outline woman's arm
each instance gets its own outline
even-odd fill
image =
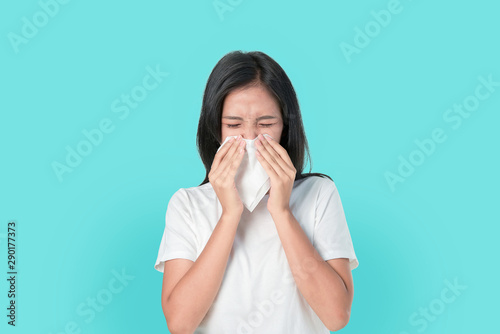
[[[188,270],[184,267],[185,274],[179,279],[179,273],[174,271],[183,269],[171,261],[165,261],[164,278],[162,296],[162,306],[169,330],[173,334],[193,333],[201,322],[211,306],[218,292],[226,269],[227,263],[241,215],[227,214],[223,213],[205,247],[195,262],[192,263]],[[177,278],[178,282],[171,282]]]
[[[344,327],[348,323],[350,316],[350,311],[353,298],[353,285],[351,272],[348,259],[334,259],[327,262],[323,260],[308,238],[291,212],[287,210],[277,214],[272,214],[285,253],[295,281],[299,290],[316,314],[330,331],[336,331]]]
[[[258,149],[257,154],[258,159],[270,177],[271,181],[270,195],[267,206],[275,224],[289,264],[298,288],[310,306],[329,330],[334,331],[341,329],[348,323],[353,296],[352,277],[348,259],[333,259],[328,262],[324,261],[312,244],[293,215],[289,205],[294,182],[296,178],[296,169],[287,151],[270,137],[265,138],[260,135],[255,144]],[[337,203],[333,204],[340,204],[340,200],[337,195]]]

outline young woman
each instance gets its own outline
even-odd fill
[[[165,228],[155,266],[163,275],[161,303],[170,333],[204,333],[213,334],[254,333],[313,334],[339,330],[348,324],[353,296],[353,281],[351,272],[358,264],[338,191],[329,175],[318,173],[302,173],[305,153],[308,149],[297,98],[291,82],[279,64],[262,52],[246,52],[235,51],[224,56],[216,65],[209,78],[205,89],[197,136],[198,149],[206,170],[205,180],[198,186],[180,189],[173,194],[167,207]],[[255,141],[257,159],[270,177],[270,190],[251,213],[242,205],[234,179],[245,152],[245,143],[243,139]],[[237,140],[229,141],[219,148],[228,136],[239,136]]]

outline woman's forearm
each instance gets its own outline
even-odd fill
[[[351,308],[353,291],[348,290],[341,276],[326,262],[322,258],[314,247],[298,222],[293,215],[291,211],[285,211],[284,213],[273,215],[273,219],[275,222],[280,239],[295,281],[299,290],[314,311],[330,331],[336,331],[344,327],[349,320],[350,308]]]
[[[166,309],[169,314],[168,318],[176,324],[175,328],[181,328],[185,329],[185,333],[193,333],[201,322],[211,306],[220,288],[227,264],[228,259],[234,240],[236,231],[241,217],[237,215],[231,215],[223,213],[203,250],[192,266],[180,280],[174,288],[166,302]]]

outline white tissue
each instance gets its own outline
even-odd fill
[[[235,184],[241,200],[248,211],[252,212],[270,188],[270,179],[265,170],[258,160],[255,152],[257,149],[254,142],[257,138],[250,140],[242,138],[246,142],[245,153],[237,172],[235,176]],[[231,138],[237,138],[237,136],[227,136],[224,141],[217,151],[221,149],[224,144]],[[268,136],[272,138],[269,134],[264,134],[264,136]]]

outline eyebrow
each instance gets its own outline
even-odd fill
[[[264,116],[259,117],[255,120],[259,121],[265,119],[277,119],[277,117],[276,116],[266,115]],[[234,116],[225,116],[222,118],[227,119],[234,120],[238,120],[243,121],[243,119],[242,117]]]

